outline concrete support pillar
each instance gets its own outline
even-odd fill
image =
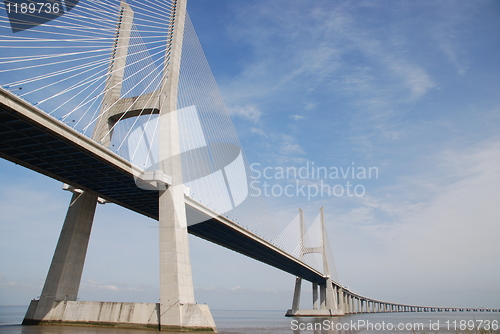
[[[319,285],[320,291],[320,309],[327,309],[327,303],[326,305],[327,300],[326,293],[326,284],[321,284]]]
[[[316,283],[312,283],[313,292],[312,290],[313,298],[313,309],[318,309],[318,284]]]
[[[325,290],[326,296],[326,309],[336,309],[335,301],[334,296],[333,283],[331,279],[329,277],[326,281],[326,292]]]
[[[334,307],[335,309],[339,309],[338,292],[338,288],[335,284],[335,286],[333,286],[333,299]]]
[[[178,303],[195,303],[189,252],[186,218],[184,204],[184,194],[182,189],[176,185],[166,190],[160,192],[159,198],[160,214],[159,222],[160,226],[159,232],[160,238],[160,298],[162,306],[169,308]]]
[[[184,186],[182,182],[182,163],[178,157],[180,151],[178,117],[177,112],[171,111],[160,115],[159,125],[160,129],[160,167],[162,172],[172,177],[172,184],[167,189],[159,190],[159,222],[160,298],[160,326],[174,330],[197,329],[215,329],[215,324],[209,310],[206,305],[199,305],[195,303],[188,237],[185,201],[184,196]]]
[[[172,183],[167,189],[159,189],[159,232],[160,254],[160,322],[162,326],[178,330],[208,328],[215,329],[215,325],[207,305],[197,305],[195,301],[189,250],[182,166],[180,158],[180,145],[177,106],[178,83],[179,79],[187,0],[178,0],[171,18],[176,23],[167,39],[167,50],[166,58],[170,57],[170,61],[165,63],[160,94],[159,143],[159,169],[166,175],[171,177]]]
[[[343,290],[340,286],[338,289],[338,293],[339,309],[343,310],[345,314],[346,310],[345,308],[344,297]]]
[[[292,304],[292,310],[294,311],[299,310],[300,306],[301,288],[302,280],[300,277],[296,277],[295,283],[294,294]],[[314,289],[313,291],[313,296],[314,294]]]
[[[50,267],[41,295],[35,315],[33,319],[41,320],[45,317],[52,307],[54,301],[75,301],[77,297],[84,265],[89,240],[94,216],[97,202],[97,196],[91,193],[82,192],[73,194]]]
[[[121,1],[118,19],[116,37],[113,47],[109,70],[101,104],[99,118],[97,119],[92,138],[106,147],[110,146],[113,129],[112,128],[116,122],[111,119],[111,107],[121,98],[122,82],[124,76],[128,53],[130,36],[132,29],[134,13],[130,6],[125,1]]]

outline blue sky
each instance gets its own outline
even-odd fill
[[[317,196],[309,200],[302,196],[268,196],[267,203],[279,229],[295,218],[299,206],[305,210],[306,222],[312,222],[321,206],[325,207],[327,226],[341,283],[360,294],[388,301],[427,305],[500,307],[500,263],[500,209],[499,205],[500,162],[500,38],[500,3],[493,1],[465,2],[453,1],[385,2],[371,1],[189,1],[188,10],[250,162],[265,167],[304,167],[307,162],[326,167],[377,167],[379,178],[350,180],[366,189],[364,196]],[[39,295],[71,194],[62,191],[60,183],[5,161],[0,161],[0,223],[0,304],[24,304]],[[107,203],[98,207],[80,294],[81,300],[156,301],[158,297],[157,247],[156,222]],[[294,277],[193,237],[190,241],[197,300],[218,309],[284,309],[290,307]],[[283,186],[296,181],[270,179],[269,183]],[[304,184],[315,185],[321,180],[307,179]],[[346,180],[324,180],[333,186]],[[306,296],[304,307],[310,306]]]

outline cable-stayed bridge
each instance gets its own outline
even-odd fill
[[[208,306],[195,303],[187,238],[190,233],[273,266],[297,277],[290,316],[301,315],[329,316],[361,312],[457,311],[473,309],[436,308],[389,303],[364,297],[342,286],[336,277],[322,211],[307,231],[301,212],[281,234],[276,231],[263,199],[249,195],[250,168],[186,11],[186,0],[138,2],[94,1],[65,2],[56,14],[54,4],[46,14],[46,8],[19,5],[19,13],[2,16],[0,114],[0,155],[6,159],[61,181],[73,194],[55,254],[40,299],[32,302],[25,319],[26,324],[51,323],[97,324],[216,330]],[[115,203],[159,221],[160,253],[160,303],[150,304],[87,302],[76,301],[95,209],[98,202]],[[303,279],[313,283],[312,307],[308,310],[300,309],[300,292]]]

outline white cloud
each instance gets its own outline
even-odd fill
[[[311,102],[305,104],[305,110],[311,111],[312,110],[316,109],[316,104],[314,103],[309,103]]]
[[[304,119],[304,116],[300,115],[290,115],[290,118],[296,121],[303,119]]]
[[[296,139],[293,137],[289,135],[282,135],[281,138],[281,142],[279,148],[279,152],[284,155],[286,155],[305,154],[304,150],[302,148],[299,144],[296,143]]]
[[[249,130],[253,133],[263,137],[268,137],[268,135],[265,131],[260,128],[253,127]]]
[[[16,282],[12,281],[7,281],[9,282],[4,282],[0,283],[0,286],[4,286],[9,287],[17,286],[18,284]]]
[[[144,287],[130,284],[126,283],[118,283],[112,284],[100,283],[96,281],[91,279],[87,279],[85,283],[82,284],[82,288],[95,290],[96,289],[100,290],[117,291],[125,291],[140,292],[145,291]]]
[[[415,100],[421,97],[427,93],[427,91],[436,86],[429,74],[421,67],[407,62],[402,60],[390,59],[393,57],[388,57],[388,60],[391,65],[387,66],[394,72],[394,76],[400,76],[402,84],[410,90],[409,97],[410,100]]]
[[[240,106],[229,108],[229,111],[230,115],[238,116],[251,121],[256,124],[260,119],[261,113],[255,106],[249,105],[247,105],[242,107]]]

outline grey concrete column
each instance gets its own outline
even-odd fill
[[[53,301],[65,301],[63,300],[75,301],[77,297],[84,265],[89,240],[94,216],[97,202],[97,196],[91,193],[84,192],[73,194],[50,267],[41,295],[34,319],[43,319],[44,317],[52,307]]]
[[[327,309],[327,303],[326,305],[327,300],[326,293],[326,284],[319,284],[320,292],[320,309]]]
[[[160,318],[161,326],[166,326],[173,329],[179,328],[215,328],[209,309],[195,303],[188,238],[182,167],[180,156],[180,145],[178,115],[177,108],[178,88],[186,12],[187,0],[176,0],[171,19],[175,23],[167,37],[167,52],[165,58],[170,60],[165,61],[160,98],[159,137],[159,170],[172,178],[172,183],[167,189],[159,190],[159,214],[160,274]]]
[[[333,297],[334,299],[333,298],[334,307],[335,309],[339,309],[338,294],[338,288],[335,284],[335,286],[333,286]]]
[[[332,280],[329,277],[326,281],[326,309],[332,309],[332,310],[336,308],[334,295],[333,284]]]
[[[337,288],[338,308],[341,310],[345,312],[345,309],[343,301],[343,289],[340,287]]]
[[[130,36],[132,29],[134,13],[130,6],[122,0],[120,3],[120,10],[117,21],[116,36],[114,43],[107,77],[102,100],[99,117],[96,122],[92,138],[106,147],[110,146],[113,129],[116,121],[111,119],[111,112],[112,108],[121,97],[122,83],[125,71],[129,46]]]
[[[160,243],[160,297],[161,303],[164,308],[169,308],[178,303],[185,304],[191,304],[195,303],[190,259],[183,192],[179,187],[175,186],[161,192],[159,197],[160,215],[159,223],[160,225],[159,233]]]
[[[312,287],[313,291],[312,290],[313,302],[313,309],[318,309],[318,284],[316,283],[312,283]]]
[[[292,310],[294,311],[299,310],[300,305],[301,289],[302,280],[300,277],[296,277],[295,284],[293,300],[292,305]],[[313,293],[314,295],[314,290]]]

